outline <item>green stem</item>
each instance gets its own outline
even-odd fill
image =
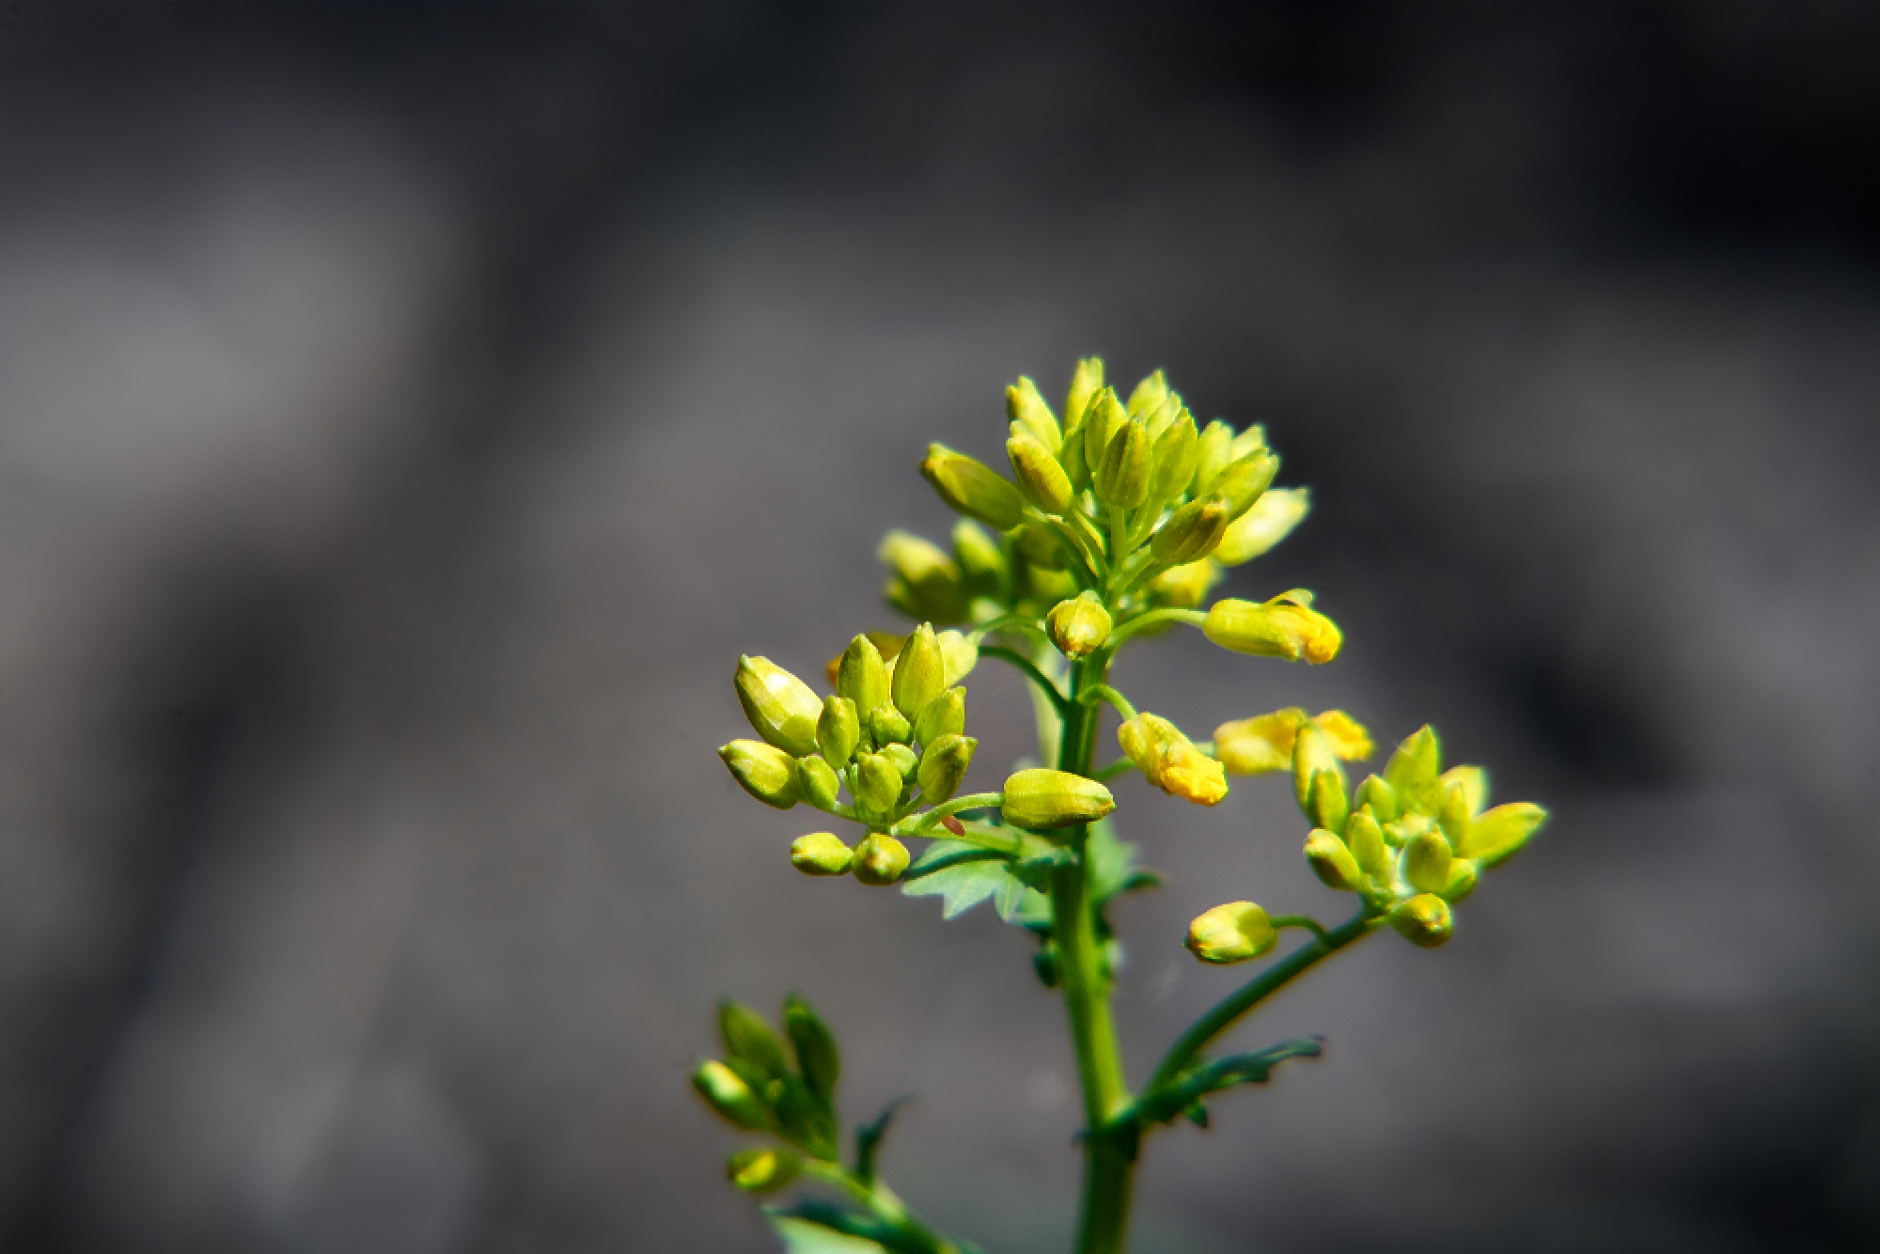
[[[1003,792],[988,792],[960,796],[895,824],[890,830],[890,834],[897,836],[926,834],[927,830],[945,818],[967,809],[990,808],[1003,805]]]
[[[1044,672],[1033,661],[1017,651],[1000,646],[982,646],[979,650],[980,657],[991,657],[1008,662],[1026,675],[1050,701],[1061,719],[1067,718],[1068,700]]]
[[[1332,955],[1375,928],[1383,918],[1363,910],[1339,927],[1316,937],[1263,970],[1259,975],[1221,1001],[1195,1022],[1167,1052],[1145,1089],[1157,1090],[1180,1075],[1201,1050],[1253,1007],[1319,961]],[[1289,925],[1298,926],[1310,924],[1297,916],[1279,916]]]
[[[1149,611],[1121,625],[1114,630],[1098,656],[1106,659],[1115,653],[1122,643],[1140,632],[1164,623],[1184,623],[1198,627],[1205,623],[1207,615],[1204,611],[1172,608],[1165,608]]]
[[[809,1159],[804,1162],[804,1174],[836,1188],[864,1207],[882,1224],[888,1227],[898,1239],[894,1248],[931,1254],[959,1254],[959,1248],[953,1243],[932,1232],[911,1215],[902,1201],[879,1177],[867,1182],[838,1163]]]
[[[1054,870],[1051,895],[1053,932],[1059,954],[1060,974],[1084,1096],[1086,1127],[1086,1162],[1077,1251],[1081,1254],[1120,1254],[1125,1239],[1135,1144],[1112,1130],[1112,1117],[1131,1102],[1108,996],[1108,984],[1089,891],[1088,828],[1079,827],[1069,833],[1074,860]],[[1091,773],[1100,710],[1078,701],[1066,709],[1057,769],[1088,777]],[[1104,664],[1088,661],[1074,665],[1071,677],[1073,691],[1104,683]]]
[[[1087,704],[1093,704],[1099,700],[1107,702],[1127,721],[1137,718],[1137,712],[1131,703],[1109,684],[1098,683],[1087,687],[1078,694],[1078,701]]]

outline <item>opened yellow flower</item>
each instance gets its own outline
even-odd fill
[[[1302,708],[1290,707],[1272,713],[1221,725],[1214,733],[1215,750],[1227,773],[1250,775],[1290,769],[1298,729],[1308,721],[1317,725],[1337,757],[1350,762],[1371,757],[1375,748],[1368,731],[1343,711],[1333,710],[1309,717]]]
[[[1228,786],[1221,763],[1200,752],[1179,729],[1167,720],[1151,714],[1140,714],[1119,726],[1118,737],[1120,746],[1149,782],[1171,795],[1181,797],[1195,804],[1212,806],[1227,796]]]

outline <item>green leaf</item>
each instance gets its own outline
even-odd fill
[[[1319,1056],[1323,1050],[1322,1037],[1297,1038],[1260,1050],[1195,1065],[1167,1084],[1140,1097],[1133,1108],[1134,1117],[1141,1122],[1169,1122],[1182,1113],[1194,1120],[1193,1111],[1207,1094],[1242,1084],[1267,1082],[1274,1066],[1287,1059]]]
[[[1001,918],[1010,922],[1021,910],[1035,908],[1034,898],[1042,899],[1042,895],[1034,892],[1001,854],[962,842],[936,839],[904,877],[902,893],[910,897],[939,895],[943,900],[943,918],[950,919],[989,899]]]
[[[809,1219],[783,1214],[767,1214],[768,1219],[783,1241],[787,1254],[887,1254],[887,1247],[878,1242],[840,1232]]]
[[[1118,894],[1160,885],[1160,875],[1135,865],[1138,845],[1117,840],[1113,822],[1107,818],[1090,824],[1087,854],[1090,865],[1093,902],[1100,908]]]
[[[892,1100],[871,1124],[859,1125],[856,1129],[857,1163],[855,1174],[866,1183],[872,1184],[874,1177],[874,1156],[891,1122],[899,1107],[912,1099],[912,1095],[903,1095]]]

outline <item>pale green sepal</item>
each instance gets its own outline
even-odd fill
[[[1232,461],[1230,450],[1234,435],[1231,425],[1217,418],[1200,433],[1197,450],[1197,462],[1190,490],[1198,497],[1208,494],[1221,473]]]
[[[855,767],[854,788],[858,805],[871,815],[891,815],[899,799],[904,778],[891,759],[884,754],[858,754]]]
[[[892,698],[895,706],[911,721],[917,720],[928,703],[946,688],[944,661],[932,625],[923,622],[910,636],[896,660],[891,679]]]
[[[1331,831],[1316,828],[1309,835],[1304,847],[1304,853],[1315,875],[1327,886],[1340,891],[1356,891],[1362,883],[1361,868],[1351,849]]]
[[[948,689],[929,703],[914,726],[914,739],[924,746],[929,746],[947,734],[963,734],[965,721],[965,688],[956,686]]]
[[[1262,449],[1245,458],[1230,463],[1217,478],[1209,493],[1219,498],[1228,506],[1230,520],[1237,520],[1249,511],[1271,484],[1279,468],[1279,458],[1269,450]]]
[[[1083,423],[1086,410],[1094,398],[1104,390],[1104,364],[1101,358],[1093,357],[1078,360],[1068,389],[1061,422],[1066,436]]]
[[[857,707],[849,698],[831,694],[824,699],[823,708],[817,727],[817,745],[825,760],[833,767],[840,769],[849,763],[860,741],[860,723]]]
[[[857,635],[846,649],[839,664],[838,689],[840,695],[850,700],[860,715],[866,716],[890,698],[888,671],[879,651],[867,635]]]
[[[1546,809],[1532,803],[1516,802],[1494,807],[1475,819],[1459,852],[1462,856],[1475,860],[1485,868],[1496,866],[1522,848],[1548,817]]]
[[[1390,852],[1377,821],[1366,808],[1360,808],[1349,817],[1345,831],[1345,842],[1365,875],[1380,886],[1388,885],[1392,878]]]
[[[949,630],[938,633],[937,637],[943,665],[943,684],[948,687],[959,684],[977,666],[978,646],[971,637],[959,631]]]
[[[1025,501],[1017,487],[977,460],[936,443],[930,445],[927,457],[921,464],[921,472],[945,502],[957,511],[1002,531],[1016,527],[1022,520]]]
[[[1440,810],[1442,791],[1438,776],[1441,770],[1440,742],[1433,728],[1427,724],[1398,745],[1386,766],[1384,777],[1395,796],[1400,816],[1412,812],[1432,817]]]
[[[1112,437],[1099,464],[1093,469],[1093,489],[1099,499],[1114,508],[1129,510],[1142,506],[1148,498],[1149,479],[1152,466],[1150,441],[1146,429],[1140,421],[1132,419],[1123,424]],[[1122,555],[1112,554],[1112,560],[1121,560]]]
[[[1397,817],[1397,805],[1394,792],[1382,778],[1375,774],[1370,774],[1360,783],[1354,796],[1353,810],[1369,806],[1377,822],[1382,823],[1391,821]]]
[[[885,701],[869,712],[867,723],[869,733],[877,746],[905,742],[911,735],[911,722],[890,703]]]
[[[1453,855],[1449,843],[1440,832],[1428,831],[1415,837],[1405,846],[1401,866],[1405,881],[1414,888],[1425,893],[1438,893],[1450,883]]]
[[[1111,388],[1104,388],[1091,401],[1082,424],[1084,460],[1093,482],[1114,437],[1129,421],[1129,416]]]
[[[1169,396],[1169,389],[1164,372],[1158,368],[1140,381],[1130,395],[1127,408],[1130,415],[1147,417],[1161,407]]]
[[[1054,456],[1062,445],[1062,429],[1032,379],[1021,376],[1017,382],[1006,389],[1007,411],[1010,421],[1040,443]]]
[[[1192,417],[1185,409],[1179,411],[1171,425],[1161,429],[1151,423],[1150,431],[1154,439],[1152,450],[1153,467],[1148,494],[1150,500],[1160,502],[1173,500],[1188,490],[1194,477],[1199,455],[1199,437]]]
[[[1438,894],[1453,905],[1458,904],[1473,892],[1478,882],[1477,865],[1469,859],[1457,857],[1452,859],[1449,878]]]
[[[920,759],[918,754],[906,743],[891,743],[884,746],[878,751],[892,763],[901,776],[904,784],[914,776]]]

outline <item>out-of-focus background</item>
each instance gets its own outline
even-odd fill
[[[0,1246],[21,1251],[479,1252],[766,1251],[775,1242],[719,1173],[737,1143],[686,1088],[723,992],[769,1008],[800,987],[843,1032],[851,1122],[910,1092],[884,1165],[917,1209],[994,1252],[1063,1248],[1076,1180],[1074,1075],[1055,1000],[1032,980],[1028,939],[981,910],[943,925],[936,902],[797,876],[784,849],[808,824],[737,794],[711,750],[743,732],[730,677],[747,650],[812,675],[858,629],[891,627],[872,548],[891,524],[940,535],[949,521],[913,469],[929,438],[996,459],[1005,383],[1025,372],[1059,395],[1075,356],[1101,352],[1124,383],[1160,364],[1201,416],[1261,422],[1318,509],[1286,547],[1235,574],[1229,594],[1314,587],[1350,642],[1323,671],[1229,657],[1187,632],[1131,656],[1124,685],[1194,730],[1285,704],[1346,707],[1390,742],[1434,720],[1455,760],[1491,763],[1499,796],[1548,803],[1553,825],[1461,909],[1454,943],[1433,955],[1381,936],[1278,1000],[1237,1041],[1325,1032],[1330,1050],[1149,1147],[1136,1248],[1154,1251],[1842,1251],[1880,1245],[1880,834],[1872,817],[1880,736],[1880,238],[1870,175],[1880,131],[1880,12],[1870,7],[602,7],[60,8],[5,4],[0,31]],[[1123,826],[1169,883],[1116,911],[1132,951],[1118,1001],[1134,1071],[1241,974],[1197,968],[1175,945],[1194,912],[1235,896],[1336,918],[1342,904],[1307,875],[1285,782],[1253,780],[1210,813],[1122,784]],[[1029,715],[1017,677],[988,662],[970,685],[985,780],[1025,744]]]

